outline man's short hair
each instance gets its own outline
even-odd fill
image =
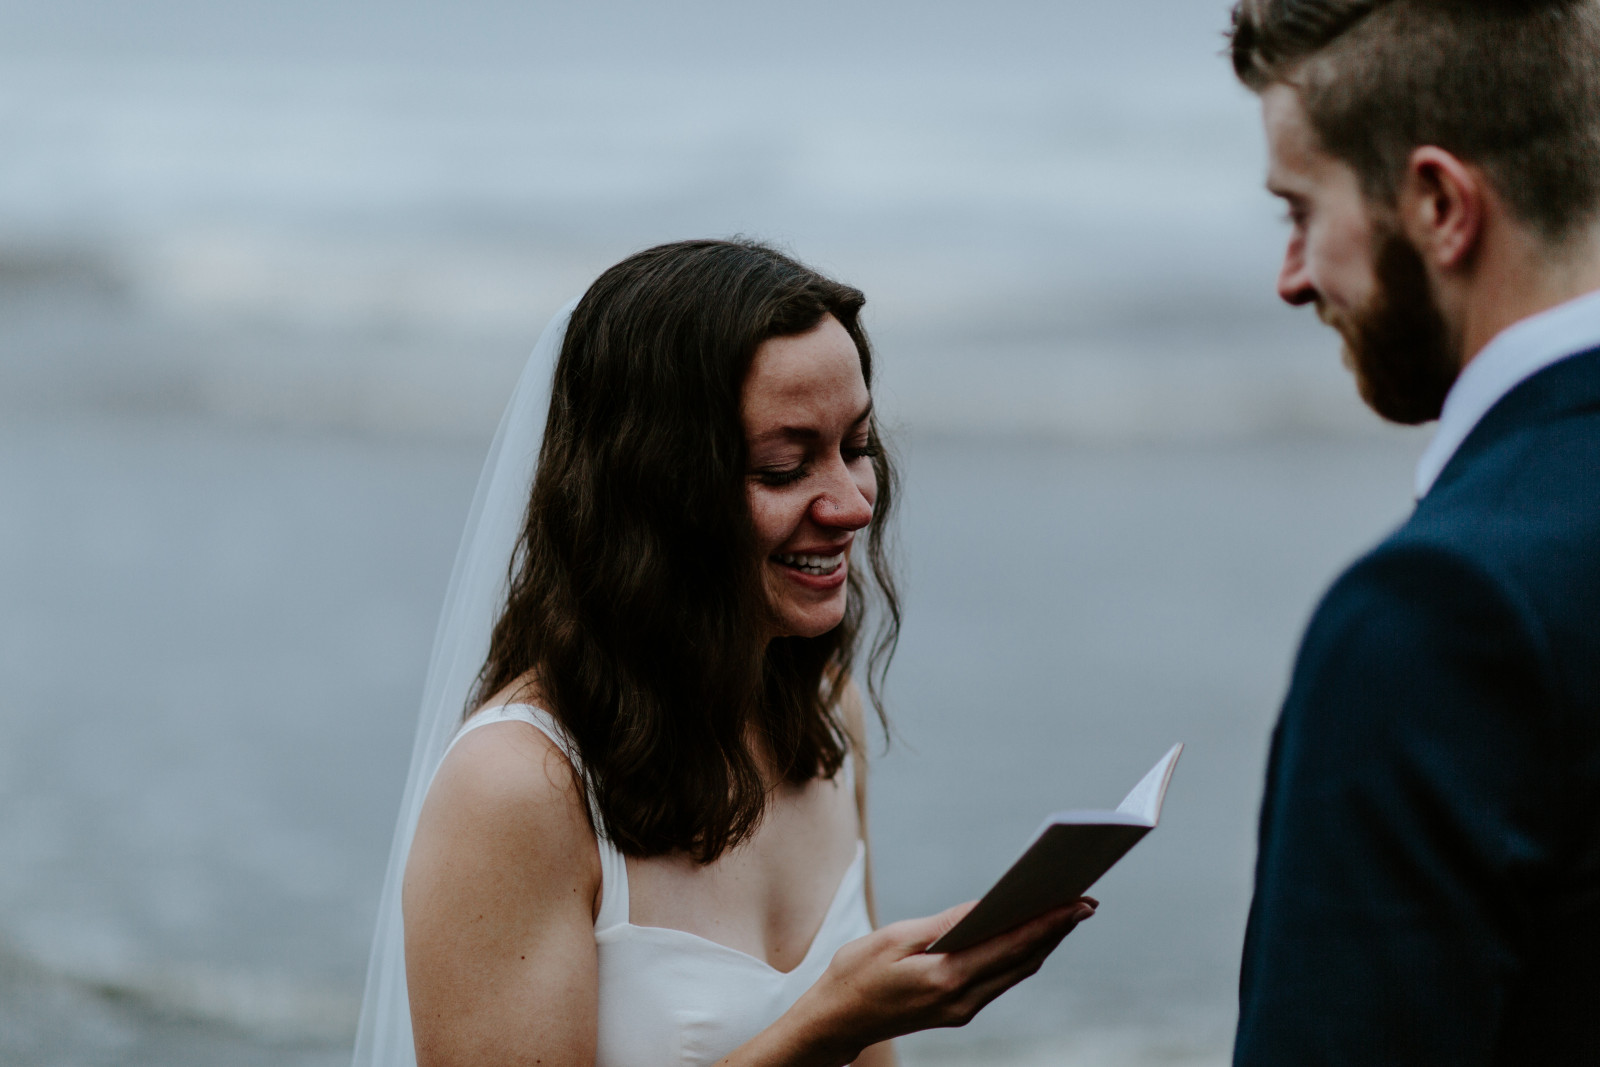
[[[1354,168],[1369,199],[1393,205],[1412,150],[1433,144],[1481,168],[1517,217],[1554,243],[1563,240],[1600,214],[1600,0],[1240,0],[1233,12],[1231,55],[1238,77],[1255,92],[1280,83],[1294,88],[1325,150]]]

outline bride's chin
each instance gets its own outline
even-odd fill
[[[841,604],[837,610],[813,611],[792,611],[780,613],[771,629],[773,637],[789,637],[812,638],[823,636],[839,626],[843,622],[844,610]]]

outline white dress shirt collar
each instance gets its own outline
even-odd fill
[[[1415,475],[1415,494],[1418,501],[1426,495],[1456,451],[1490,409],[1516,386],[1539,371],[1559,360],[1600,346],[1600,289],[1516,322],[1499,333],[1466,365],[1446,397],[1435,434],[1420,460]]]

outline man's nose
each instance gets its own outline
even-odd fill
[[[1303,239],[1297,236],[1288,244],[1277,282],[1277,292],[1281,299],[1292,306],[1303,306],[1314,302],[1317,298],[1317,292],[1311,281],[1306,265],[1304,252]]]

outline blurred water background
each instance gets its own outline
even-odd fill
[[[1102,910],[1041,973],[966,1029],[907,1041],[910,1064],[1215,1064],[1226,1062],[1262,758],[1299,629],[1326,579],[1406,511],[1416,435],[1380,430],[1355,399],[1328,336],[1271,295],[1282,230],[1264,192],[1256,109],[1220,59],[1221,0],[921,2],[402,2],[0,1],[0,1062],[21,1065],[337,1064],[347,1059],[376,900],[436,612],[482,454],[523,357],[549,314],[611,261],[662,239],[740,233],[770,239],[867,290],[886,410],[908,474],[902,523],[910,613],[889,696],[899,735],[877,765],[873,819],[882,915],[925,914],[979,893],[1050,809],[1112,805],[1173,740],[1188,741],[1161,829],[1101,884]]]

